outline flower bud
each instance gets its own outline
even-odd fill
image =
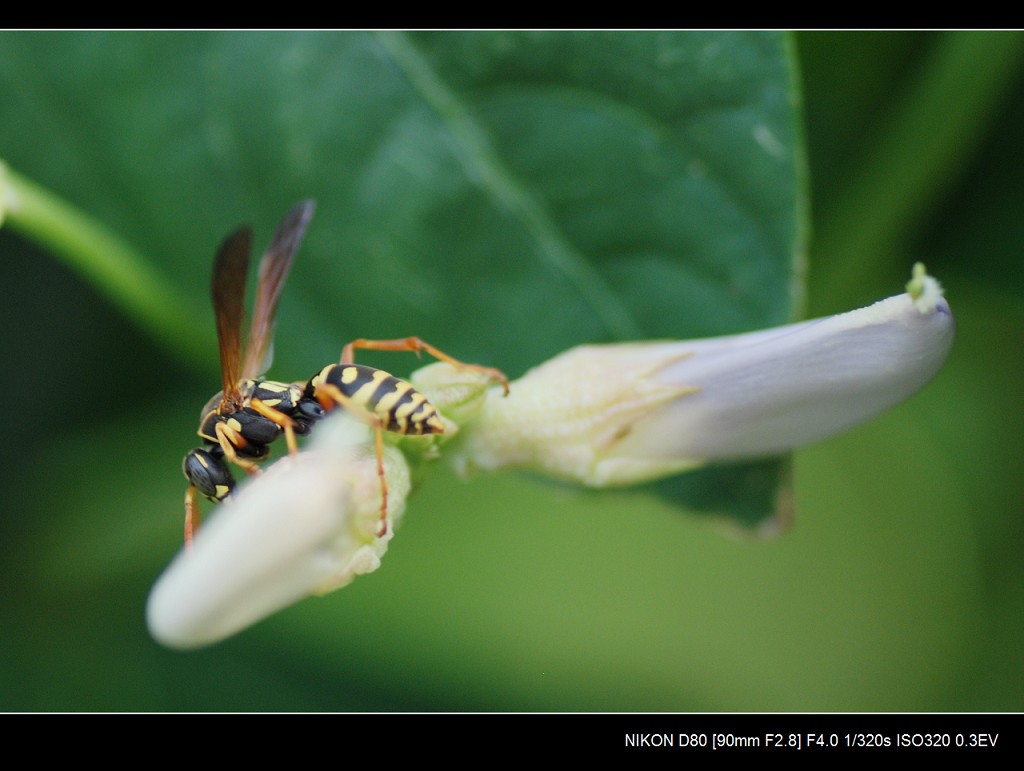
[[[465,427],[456,462],[464,469],[518,467],[596,487],[640,483],[717,461],[755,458],[785,453],[870,419],[919,390],[938,372],[949,352],[954,336],[954,320],[937,282],[917,265],[908,292],[844,314],[751,333],[699,340],[590,345],[574,348],[537,367],[512,384],[508,398],[489,398],[471,424]]]
[[[374,446],[366,426],[340,410],[320,423],[308,449],[277,461],[263,473],[243,482],[237,491],[196,534],[191,549],[180,553],[156,583],[147,602],[147,622],[154,639],[171,648],[190,649],[214,643],[305,597],[344,586],[358,575],[376,570],[398,523],[410,488],[409,470],[400,451],[386,444],[384,464],[388,487],[388,522],[385,534],[379,537],[381,492]]]

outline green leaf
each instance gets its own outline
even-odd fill
[[[193,371],[183,378],[173,366],[141,367],[138,354],[102,358],[104,388],[70,403],[55,455],[40,445],[19,496],[54,540],[19,532],[39,586],[24,604],[45,603],[86,574],[88,591],[117,593],[116,583],[155,572],[176,542],[181,511],[177,465],[193,434],[196,410],[217,387],[214,327],[207,300],[210,266],[218,242],[239,223],[252,223],[260,247],[293,202],[313,197],[318,208],[281,303],[273,376],[298,381],[337,357],[347,340],[418,335],[461,359],[499,366],[513,376],[582,342],[711,336],[783,324],[801,313],[806,208],[790,39],[777,32],[494,33],[0,33],[0,155],[12,169],[74,204],[142,254],[145,273],[168,297],[187,297],[191,324],[179,351],[210,350],[188,359]],[[415,552],[417,517],[454,517],[452,554],[471,554],[481,535],[464,525],[492,506],[527,513],[521,528],[568,509],[586,519],[596,498],[518,480],[478,483],[446,503],[445,486],[460,484],[442,475],[434,498],[413,499],[403,538]],[[785,482],[784,463],[697,472],[667,508],[648,502],[641,521],[676,527],[679,510],[712,511],[750,525],[769,513]],[[153,340],[166,344],[142,310],[70,262]],[[68,404],[68,379],[42,378],[35,396],[41,403]],[[649,496],[640,492],[598,505],[609,523]],[[412,357],[370,354],[366,361],[402,374],[414,368]],[[26,323],[20,345],[53,346],[42,327]],[[43,685],[38,694],[8,705],[60,705]],[[459,564],[435,565],[440,583],[463,580]],[[120,506],[148,514],[123,535]],[[15,415],[14,435],[37,436],[30,416]],[[39,311],[4,296],[12,312],[36,319]],[[75,344],[89,347],[88,332],[66,322]],[[372,629],[353,644],[378,652]],[[402,691],[368,697],[377,706]],[[55,488],[51,478],[74,480]],[[490,703],[480,694],[466,703]]]
[[[12,166],[53,187],[140,245],[174,293],[204,298],[211,253],[219,237],[241,220],[250,220],[265,238],[290,203],[305,196],[318,200],[318,214],[285,299],[277,371],[297,380],[331,358],[347,338],[419,335],[469,360],[493,363],[514,375],[579,342],[715,335],[779,324],[793,318],[800,299],[794,273],[801,250],[800,157],[785,36],[773,33],[578,33],[114,34],[6,35],[2,98],[20,118],[1,146]],[[200,316],[192,334],[209,340],[212,324]],[[289,323],[299,313],[303,330],[288,337]],[[145,323],[145,310],[124,306]]]

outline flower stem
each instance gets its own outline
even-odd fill
[[[216,366],[213,353],[197,332],[195,303],[152,269],[151,263],[105,227],[54,194],[12,170],[0,161],[0,225],[7,225],[27,239],[46,249],[76,272],[175,355],[192,366],[203,365]]]
[[[854,165],[857,171],[845,185],[842,195],[817,224],[813,247],[818,296],[834,298],[839,295],[858,301],[872,294],[872,278],[883,273],[895,253],[905,247],[915,228],[952,184],[990,128],[1024,60],[1024,37],[1015,32],[967,32],[942,33],[905,96],[885,119],[870,150]]]

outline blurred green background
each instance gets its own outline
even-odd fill
[[[1024,597],[1021,375],[1024,201],[1024,40],[1016,33],[472,33],[375,36],[367,33],[0,33],[0,159],[103,223],[137,249],[166,292],[166,307],[127,296],[8,227],[0,230],[3,361],[7,390],[0,536],[0,710],[873,710],[1017,710],[1024,706]],[[148,589],[181,544],[182,455],[193,446],[197,412],[219,383],[207,284],[214,247],[238,222],[251,222],[262,245],[290,204],[307,196],[320,205],[281,306],[274,374],[298,380],[336,357],[347,339],[417,334],[462,358],[496,364],[514,376],[575,342],[736,332],[844,310],[899,292],[917,259],[943,282],[958,322],[958,339],[945,370],[921,393],[876,421],[794,455],[794,523],[774,540],[747,535],[648,492],[584,493],[509,474],[462,480],[440,467],[415,497],[379,571],[326,598],[310,599],[213,648],[188,655],[164,650],[147,636],[142,613]],[[393,356],[366,360],[401,374],[415,365]]]

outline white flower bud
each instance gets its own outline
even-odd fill
[[[593,486],[627,485],[650,480],[716,461],[762,457],[787,452],[863,422],[915,393],[935,375],[947,357],[954,335],[954,320],[937,282],[917,266],[907,292],[845,314],[739,335],[684,342],[644,342],[576,347],[537,367],[512,384],[508,398],[489,398],[471,424],[464,426],[456,463],[465,468],[519,467]]]
[[[309,595],[329,591],[351,582],[355,576],[376,570],[403,512],[410,485],[408,466],[399,450],[386,444],[384,464],[388,486],[388,526],[385,534],[379,537],[381,493],[374,445],[366,426],[340,410],[320,423],[308,449],[277,461],[263,473],[241,484],[239,490],[198,530],[190,550],[181,552],[155,584],[147,604],[147,621],[152,637],[168,647],[186,649],[212,644]]]

